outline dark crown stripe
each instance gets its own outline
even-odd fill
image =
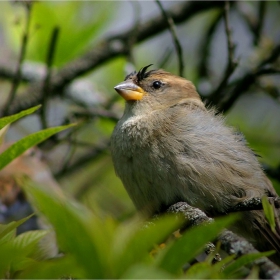
[[[146,77],[146,70],[152,65],[154,64],[150,64],[146,66],[142,68],[141,68],[137,74],[137,78],[138,82],[142,80]]]

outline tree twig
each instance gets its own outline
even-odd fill
[[[221,98],[222,93],[228,83],[228,81],[230,77],[236,68],[238,64],[238,63],[234,56],[234,51],[236,47],[237,46],[233,43],[229,21],[229,12],[230,6],[229,1],[225,1],[224,14],[225,30],[227,41],[228,56],[228,60],[224,76],[222,80],[218,86],[211,95],[207,98],[206,103],[209,104],[214,103],[212,104],[217,104],[218,102]]]
[[[168,14],[165,10],[163,6],[160,1],[161,0],[156,0],[156,2],[160,9],[163,16],[166,20],[168,23],[169,28],[174,44],[178,60],[179,68],[179,75],[183,77],[184,75],[184,68],[183,53],[181,45],[177,35],[174,22],[172,18]]]
[[[199,57],[198,70],[199,76],[200,78],[208,76],[207,60],[208,60],[210,50],[211,42],[211,38],[212,38],[217,27],[223,15],[223,11],[219,11],[217,15],[215,16],[214,20],[210,24],[208,28],[201,44],[201,50],[200,52],[201,56]]]
[[[23,33],[21,41],[21,46],[20,53],[16,68],[16,72],[13,81],[11,89],[9,93],[8,98],[3,108],[3,115],[6,115],[10,113],[10,108],[15,98],[18,87],[20,85],[21,79],[21,74],[22,64],[24,60],[26,53],[27,46],[30,27],[31,18],[32,8],[33,7],[32,2],[28,2],[24,6],[26,10],[26,22]]]
[[[172,48],[167,48],[164,52],[162,56],[158,62],[157,64],[159,68],[164,68],[166,64],[167,64],[171,57],[172,53]]]
[[[99,108],[94,108],[89,110],[81,112],[75,112],[74,115],[79,118],[94,118],[96,117],[108,119],[114,122],[117,122],[120,118],[120,116],[119,116],[113,112],[105,109]]]
[[[42,93],[42,106],[40,111],[40,115],[42,126],[42,128],[46,128],[48,127],[47,120],[47,103],[49,99],[49,93],[50,89],[49,87],[51,80],[52,66],[54,58],[57,41],[59,33],[59,28],[55,26],[52,32],[46,59],[46,65],[47,71],[46,76],[44,82]]]
[[[239,236],[228,230],[224,230],[216,239],[221,243],[221,248],[230,255],[234,254],[238,257],[248,254],[253,253],[258,253],[258,251],[245,239]],[[187,227],[192,226],[196,226],[201,225],[205,223],[209,223],[213,222],[213,219],[208,217],[204,212],[197,208],[191,206],[184,202],[179,202],[169,207],[167,211],[173,213],[178,214],[182,214],[185,219]],[[251,267],[257,265],[260,269],[260,276],[265,279],[280,279],[280,268],[267,258],[263,257],[251,263]]]
[[[266,11],[267,3],[266,1],[260,1],[259,4],[258,10],[257,23],[255,28],[254,37],[254,44],[257,46],[260,40],[260,36],[262,31],[262,29],[264,22],[264,16]]]
[[[249,211],[254,210],[263,210],[262,200],[261,198],[253,197],[255,198],[247,199],[239,203],[230,209],[230,212]],[[268,201],[277,208],[280,208],[280,197],[268,197]]]
[[[68,169],[60,170],[55,174],[54,174],[56,178],[60,178],[71,173],[75,172],[91,162],[95,160],[106,153],[108,150],[109,145],[110,141],[108,140],[104,140],[101,144],[97,146],[87,153],[86,155],[82,156],[73,163],[66,168]]]
[[[133,9],[134,14],[133,18],[134,18],[133,28],[131,28],[131,32],[128,37],[127,44],[127,50],[126,57],[128,61],[134,69],[132,70],[135,70],[135,61],[133,53],[133,48],[135,44],[136,40],[136,38],[135,34],[137,34],[137,31],[139,27],[140,23],[141,7],[138,1],[130,1],[131,4]],[[128,74],[130,73],[126,73],[126,75]]]
[[[225,100],[220,100],[218,104],[216,104],[219,111],[227,112],[233,105],[241,95],[245,93],[256,80],[259,77],[263,75],[272,75],[276,74],[279,75],[280,73],[279,69],[269,68],[261,68],[263,69],[254,70],[245,74],[242,78],[238,79],[238,81],[234,81],[233,80],[232,85],[236,85],[233,89],[228,95],[227,99],[224,101]],[[231,85],[228,86],[231,87]]]
[[[234,56],[234,53],[236,46],[233,42],[232,35],[232,31],[230,27],[229,18],[230,6],[229,1],[225,1],[224,15],[225,23],[225,30],[227,39],[228,53],[228,67],[232,72],[237,65],[237,62]]]
[[[253,35],[253,42],[256,47],[259,43],[263,26],[264,22],[264,18],[267,6],[267,2],[265,1],[260,1],[258,7],[257,16],[255,16],[250,13],[238,10],[238,11],[244,19],[248,26],[250,30]]]

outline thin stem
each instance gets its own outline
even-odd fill
[[[174,22],[172,18],[167,13],[159,0],[156,0],[156,2],[160,9],[163,16],[166,20],[168,23],[168,25],[174,44],[177,55],[179,67],[179,75],[182,76],[184,75],[184,70],[183,53],[181,45],[177,35]]]
[[[230,77],[234,71],[238,64],[237,60],[234,57],[235,45],[233,42],[232,37],[229,20],[229,14],[230,6],[229,1],[225,1],[224,13],[225,29],[226,36],[227,40],[228,58],[228,62],[226,68],[224,76],[218,86],[207,100],[207,104],[211,103],[216,104],[218,104],[221,98],[222,93],[227,84]]]
[[[30,4],[26,5],[25,4],[26,12],[26,24],[23,33],[21,42],[21,46],[20,53],[16,68],[16,72],[13,81],[11,89],[7,100],[3,110],[3,115],[7,115],[10,111],[10,107],[14,100],[16,95],[16,93],[21,81],[22,70],[22,66],[26,53],[27,46],[30,28],[31,17],[32,7],[33,6],[30,1]]]
[[[41,115],[41,121],[43,129],[48,127],[47,120],[47,105],[49,97],[50,85],[51,76],[53,60],[54,60],[55,50],[59,33],[59,28],[55,27],[52,32],[52,33],[46,59],[46,63],[47,71],[42,92],[42,107],[40,117]]]

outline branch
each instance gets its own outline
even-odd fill
[[[217,104],[218,102],[221,98],[222,93],[228,83],[228,81],[230,77],[236,68],[238,64],[237,60],[234,57],[234,51],[236,47],[237,46],[233,43],[232,36],[229,21],[229,1],[225,1],[224,14],[225,27],[225,31],[227,39],[228,56],[228,60],[224,76],[222,80],[218,86],[211,95],[207,98],[206,103],[208,104],[212,103]]]
[[[258,252],[247,240],[239,236],[228,230],[224,230],[216,239],[221,243],[221,248],[227,253],[231,255],[234,254],[238,257],[244,255]],[[175,204],[168,208],[168,212],[179,214],[183,214],[186,221],[186,226],[196,226],[201,225],[205,223],[209,223],[213,222],[213,219],[206,216],[206,214],[199,209],[191,206],[184,202],[179,202]],[[251,263],[251,268],[255,265],[259,266],[260,272],[260,277],[267,279],[280,279],[280,268],[267,258],[263,257]]]
[[[232,84],[228,86],[235,85],[236,85],[232,91],[228,94],[228,98],[224,101],[220,101],[220,104],[217,104],[217,107],[220,112],[222,111],[225,112],[229,110],[241,95],[245,93],[250,87],[251,85],[255,83],[256,79],[263,75],[268,75],[275,74],[279,75],[280,73],[280,69],[268,68],[264,68],[256,71],[252,70],[252,71],[247,73],[240,79],[236,81],[232,82]]]
[[[262,199],[260,198],[255,197],[253,198],[244,200],[233,207],[231,208],[229,212],[249,211],[254,210],[263,210]],[[268,197],[268,199],[269,203],[275,206],[275,208],[280,208],[280,197]]]
[[[126,57],[127,63],[126,67],[129,69],[125,69],[126,71],[126,75],[134,71],[135,69],[135,59],[133,53],[133,48],[135,44],[136,40],[136,38],[135,34],[137,34],[137,31],[140,24],[141,12],[141,7],[138,1],[130,1],[131,4],[133,9],[133,20],[134,18],[133,28],[129,29],[131,30],[131,32],[128,36],[129,40],[127,42],[127,50]],[[128,68],[133,68],[131,69]]]
[[[59,28],[55,27],[52,32],[49,47],[47,54],[46,63],[47,73],[45,78],[44,83],[42,94],[42,107],[40,113],[41,118],[42,128],[46,128],[48,127],[47,122],[47,104],[49,97],[49,85],[51,81],[52,66],[55,53],[55,49],[59,32]]]
[[[120,116],[119,116],[113,112],[102,108],[95,108],[80,112],[74,112],[74,116],[78,118],[85,118],[89,119],[96,118],[96,117],[108,119],[114,122],[117,122],[120,118]]]
[[[260,1],[259,4],[258,10],[258,14],[257,18],[258,20],[255,28],[254,37],[254,44],[257,45],[258,45],[259,41],[260,41],[260,37],[262,30],[264,22],[264,16],[266,11],[267,5],[266,1]]]
[[[234,81],[229,84],[228,88],[232,88],[232,90],[226,95],[224,99],[218,98],[216,96],[216,92],[217,90],[213,92],[207,100],[207,103],[214,103],[216,107],[219,112],[224,112],[228,111],[242,94],[248,90],[253,83],[255,83],[256,79],[263,75],[272,75],[280,73],[280,69],[267,66],[274,62],[280,55],[280,44],[276,45],[268,57],[259,63],[259,65],[255,68],[246,73],[240,78]]]
[[[168,24],[162,15],[154,17],[139,25],[136,31],[134,27],[126,31],[103,39],[91,50],[77,59],[69,63],[57,73],[50,83],[50,95],[61,94],[63,93],[63,89],[72,81],[77,78],[96,68],[106,62],[119,56],[126,55],[127,51],[127,43],[132,30],[135,30],[135,43],[139,43],[152,37],[164,31],[168,26]],[[169,14],[173,19],[174,23],[178,24],[187,21],[193,16],[203,11],[216,8],[220,8],[223,6],[223,2],[215,1],[210,1],[204,2],[202,6],[201,3],[196,1],[184,2],[170,8]],[[15,113],[39,103],[39,99],[38,92],[42,92],[43,83],[37,83],[32,86],[16,100],[10,109],[10,113]]]
[[[88,151],[86,155],[82,156],[73,163],[62,170],[59,170],[55,175],[54,173],[55,178],[60,178],[70,173],[70,174],[79,170],[91,162],[95,160],[106,153],[108,149],[110,141],[108,140],[104,140],[103,143],[93,149],[91,150],[93,151]]]
[[[159,60],[157,64],[159,68],[164,68],[166,64],[167,64],[171,57],[172,53],[173,53],[172,48],[166,48],[166,49],[163,54],[161,58]]]
[[[174,42],[175,48],[177,54],[179,66],[179,74],[182,78],[184,75],[184,68],[183,53],[181,45],[177,35],[174,22],[172,18],[167,13],[159,0],[156,0],[156,2],[160,9],[163,16],[166,20],[168,23],[169,29],[172,36],[173,42]]]
[[[201,49],[200,53],[202,55],[198,57],[200,58],[198,65],[198,73],[200,78],[208,76],[208,74],[207,61],[209,56],[212,39],[212,38],[217,27],[223,15],[222,11],[219,11],[219,12],[210,24],[207,31],[206,32],[205,37],[204,35],[203,40],[201,43]]]
[[[16,68],[16,72],[13,81],[11,89],[7,100],[4,106],[3,112],[4,114],[5,115],[10,113],[10,107],[13,102],[15,98],[18,87],[20,85],[21,79],[21,74],[22,64],[26,54],[26,50],[27,46],[30,27],[31,17],[32,7],[32,3],[28,1],[25,5],[26,11],[26,24],[23,33],[22,37],[20,53],[18,61]]]
[[[225,1],[224,15],[225,23],[225,28],[227,40],[228,52],[228,65],[229,71],[233,72],[236,66],[237,66],[237,62],[234,57],[234,51],[236,47],[236,46],[233,42],[232,35],[232,31],[230,27],[229,20],[229,12],[230,6],[229,1]]]
[[[21,72],[21,82],[30,83],[38,82],[42,80],[45,76],[45,65],[37,62],[36,63],[24,62],[22,63]],[[16,66],[14,61],[10,61],[7,65],[7,63],[3,64],[3,62],[0,66],[0,78],[9,80],[13,81],[15,79],[16,73],[16,69],[15,71]]]
[[[253,35],[254,44],[256,47],[259,43],[263,26],[264,24],[264,19],[265,13],[267,9],[267,2],[265,1],[261,1],[259,2],[258,11],[258,15],[255,17],[254,15],[250,14],[246,11],[240,11],[240,8],[238,11],[244,19]]]

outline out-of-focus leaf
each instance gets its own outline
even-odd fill
[[[267,257],[275,253],[275,251],[267,251],[269,252],[257,253],[256,253],[245,255],[242,256],[235,261],[230,264],[224,269],[223,273],[228,276],[229,276],[237,270],[250,263],[262,257]]]
[[[0,119],[0,129],[4,128],[7,125],[12,123],[21,118],[30,114],[31,114],[37,110],[42,106],[40,105],[33,107],[26,110],[22,111],[21,112],[10,116],[4,117]]]
[[[10,241],[9,243],[1,244],[0,259],[0,279],[5,279],[6,277],[6,275],[5,275],[9,268],[12,261],[16,259],[19,253],[18,251],[14,250],[13,246],[12,245]]]
[[[31,217],[33,216],[33,214],[29,216],[17,221],[13,221],[6,225],[0,225],[0,240],[6,235],[11,232],[26,221]]]
[[[68,125],[50,128],[36,132],[30,135],[29,135],[18,141],[5,150],[0,156],[0,169],[2,169],[14,159],[23,153],[30,148],[36,145],[45,140],[51,136],[59,132],[69,128],[73,126],[73,124]]]
[[[162,251],[162,254],[159,254],[157,261],[158,262],[158,266],[164,269],[170,273],[180,273],[184,264],[190,261],[196,257],[203,249],[206,243],[212,240],[225,228],[231,224],[237,219],[237,215],[232,215],[218,219],[216,219],[213,223],[193,228],[185,232],[182,237],[178,239],[173,243],[169,245],[166,249]]]
[[[161,269],[156,267],[143,264],[138,264],[128,268],[128,270],[119,278],[122,279],[172,279],[175,277],[174,276]]]
[[[173,232],[179,228],[183,221],[172,215],[170,216],[162,217],[158,220],[144,228],[139,226],[139,224],[122,226],[115,234],[115,239],[113,243],[112,254],[114,266],[115,269],[117,269],[116,273],[117,277],[124,273],[125,269],[131,265],[140,261],[145,261],[149,255],[149,251],[151,251],[156,244],[159,244],[164,241]]]
[[[20,257],[15,256],[15,257],[11,263],[10,267],[9,268],[9,272],[12,277],[14,278],[16,277],[13,277],[17,272],[22,270],[27,269],[32,266],[37,267],[38,263],[38,262],[30,258],[25,257],[21,255]]]
[[[12,240],[16,237],[16,228],[15,228],[11,230],[1,238],[0,239],[0,247],[1,245],[2,244],[8,242]],[[5,225],[0,225],[0,231],[2,227],[5,227]]]
[[[84,278],[106,278],[106,274],[107,268],[101,255],[105,256],[108,252],[105,250],[101,253],[97,244],[98,240],[95,240],[91,227],[96,227],[96,230],[102,230],[102,224],[97,224],[91,225],[94,220],[91,212],[79,204],[75,203],[66,197],[58,196],[54,193],[48,192],[38,186],[34,186],[29,180],[26,180],[24,187],[35,206],[46,216],[53,226],[56,232],[59,246],[65,253],[72,254],[79,266],[84,269],[85,273]]]
[[[110,21],[113,11],[114,2],[98,1],[34,1],[32,9],[30,33],[26,57],[30,60],[42,62],[46,62],[46,54],[50,43],[50,39],[53,28],[57,26],[60,30],[57,42],[55,49],[54,66],[61,66],[78,56],[89,47],[89,45],[101,31],[104,26]],[[25,18],[24,7],[20,6],[13,6],[5,5],[5,13],[0,15],[5,19],[1,21],[5,27],[4,29],[12,47],[17,51],[20,49],[22,32],[24,27]],[[16,17],[17,24],[12,24]]]
[[[259,279],[259,268],[256,266],[254,266],[251,270],[250,274],[245,278],[247,279]]]
[[[65,256],[59,258],[38,262],[34,266],[31,262],[29,267],[18,274],[17,277],[19,279],[72,279],[76,278],[81,279],[86,278],[86,277],[83,271],[79,266],[76,261],[74,257],[69,255]]]
[[[185,279],[220,279],[219,274],[215,267],[206,262],[203,262],[192,265],[189,269],[188,269],[184,276]]]
[[[35,230],[33,231],[28,231],[19,235],[14,239],[13,243],[15,248],[18,248],[24,251],[26,255],[27,256],[31,254],[33,249],[35,248],[38,241],[42,239],[48,232],[47,230]]]
[[[2,145],[5,141],[5,137],[10,126],[9,124],[5,126],[1,129],[0,130],[0,145]],[[1,122],[1,118],[0,120]]]
[[[267,220],[268,221],[272,231],[275,233],[276,232],[275,228],[276,226],[274,213],[274,209],[272,205],[269,202],[266,196],[265,196],[263,197],[262,198],[262,203],[264,211],[265,216]]]

